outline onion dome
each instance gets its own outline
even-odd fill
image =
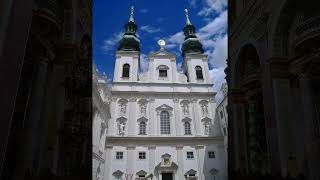
[[[122,38],[119,42],[119,45],[117,50],[128,51],[140,51],[140,40],[136,37],[137,26],[134,21],[134,8],[135,7],[131,6],[131,10],[130,17],[128,22],[125,26],[125,32]]]
[[[186,52],[187,53],[203,53],[204,51],[201,42],[200,42],[195,34],[196,30],[194,26],[191,23],[190,18],[189,20],[188,10],[186,9],[185,8],[186,24],[183,30],[185,37],[185,39],[182,45],[182,51],[184,56]]]

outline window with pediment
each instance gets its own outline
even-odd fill
[[[139,135],[146,135],[146,122],[143,121],[139,123]]]
[[[170,134],[170,116],[169,112],[166,111],[162,111],[160,114],[160,128],[161,134]]]
[[[191,135],[192,134],[191,131],[191,127],[190,122],[185,122],[184,125],[185,131],[185,135]]]

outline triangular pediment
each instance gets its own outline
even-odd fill
[[[145,170],[141,170],[135,174],[139,176],[143,176],[147,175],[147,172],[143,171]]]
[[[119,170],[116,171],[112,174],[117,177],[121,177],[123,174],[123,172]]]
[[[211,122],[211,119],[207,117],[205,117],[200,120],[203,122]]]
[[[173,109],[173,108],[165,104],[162,105],[156,108],[157,111],[167,110],[168,111],[172,111]]]
[[[136,121],[141,122],[149,120],[147,118],[143,116],[144,117],[141,117]]]
[[[218,174],[219,171],[216,169],[214,168],[210,170],[210,172],[213,176],[214,175]]]
[[[191,169],[184,174],[185,175],[192,175],[190,174],[194,175],[198,172],[193,169]]]
[[[171,155],[167,153],[164,154],[160,157],[164,158],[167,157],[171,157]]]
[[[176,56],[176,55],[165,50],[160,50],[156,52],[154,52],[149,54],[149,57],[153,57],[153,58],[157,57],[161,57],[164,58],[162,57],[175,58]]]
[[[188,117],[186,117],[182,119],[182,122],[190,122],[192,119]]]

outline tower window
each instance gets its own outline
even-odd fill
[[[123,159],[123,152],[116,152],[116,159]]]
[[[139,125],[139,135],[146,135],[146,122],[142,121],[144,122],[140,122]]]
[[[139,159],[146,159],[146,153],[144,152],[139,152]]]
[[[208,154],[209,158],[211,159],[215,158],[215,152],[213,151],[209,151]]]
[[[185,131],[185,135],[191,135],[191,126],[189,122],[185,122],[184,125]]]
[[[130,70],[130,65],[128,64],[124,64],[123,66],[122,77],[125,78],[129,78]]]
[[[161,134],[170,134],[170,117],[168,112],[166,111],[162,111],[160,114],[160,126]]]
[[[193,152],[187,152],[187,159],[193,159],[194,157],[194,156]]]
[[[202,80],[203,78],[202,68],[200,66],[196,66],[195,68],[196,74],[196,78]]]
[[[160,69],[159,72],[159,77],[167,77],[167,70],[163,69]]]

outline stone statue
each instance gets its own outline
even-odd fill
[[[184,104],[183,107],[183,113],[184,115],[188,115],[189,113],[189,108],[188,104]]]
[[[119,123],[119,135],[124,135],[125,133],[125,125],[122,121],[122,123]]]
[[[126,112],[126,103],[121,103],[120,106],[120,114],[125,114]]]
[[[204,103],[204,104],[201,105],[203,115],[207,115],[208,113],[208,105]]]
[[[147,109],[146,104],[141,104],[141,108],[140,111],[141,115],[146,115],[146,107]]]

